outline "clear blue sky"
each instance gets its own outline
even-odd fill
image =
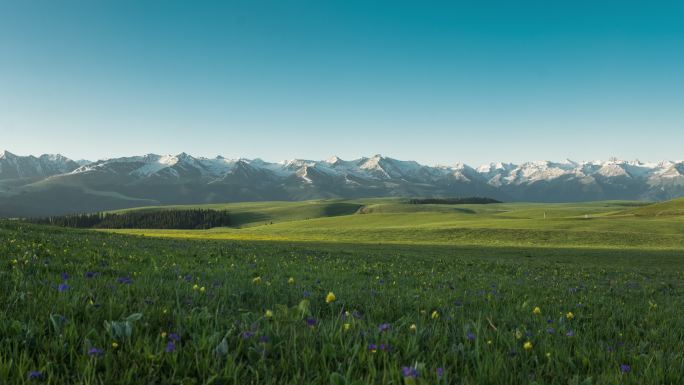
[[[620,158],[650,160],[684,158],[684,1],[438,1],[262,1],[104,1],[0,0],[0,147],[19,154],[62,153],[70,157],[93,159],[136,154],[185,152],[201,156],[258,157],[273,161],[293,157],[323,159],[335,154],[347,159],[376,153],[433,164],[439,163],[505,161]]]

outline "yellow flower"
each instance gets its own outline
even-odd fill
[[[345,323],[343,326],[344,331],[348,331],[351,327],[351,324],[349,323]]]
[[[415,323],[410,325],[410,329],[412,332],[416,332],[417,331],[417,327]]]
[[[288,284],[293,285],[295,283],[295,279],[292,277],[291,276],[288,280]]]
[[[253,277],[252,282],[254,284],[259,284],[263,281],[262,280],[260,276],[258,276],[254,278]]]
[[[533,314],[538,315],[542,314],[541,313],[541,311],[540,307],[535,307],[533,310]]]
[[[529,341],[528,341],[523,344],[523,348],[526,350],[531,350],[533,348],[533,344]]]
[[[117,342],[115,340],[114,342],[112,342],[111,346],[113,347],[111,348],[117,349],[119,346]]]
[[[574,318],[575,317],[573,313],[571,312],[569,312],[566,314],[566,318],[570,320]]]
[[[162,339],[165,338],[166,338],[167,334],[166,332],[162,332],[161,331],[160,336]]]
[[[549,352],[547,352],[546,355],[547,358],[550,358],[551,357],[551,353]]]
[[[431,318],[434,319],[435,319],[439,318],[439,314],[435,309],[431,314]]]
[[[272,318],[273,314],[274,313],[270,310],[266,310],[264,316],[268,319]]]
[[[521,339],[522,337],[522,333],[518,330],[516,328],[515,335],[516,339]]]
[[[487,343],[489,345],[491,345],[493,343],[492,340],[488,340]]]
[[[199,289],[199,285],[198,284],[194,284],[196,285],[193,285],[192,290],[196,290],[195,291]]]
[[[329,292],[326,297],[325,299],[326,303],[331,303],[335,301],[336,301],[336,297],[334,293],[333,292]]]
[[[202,287],[200,287],[199,291],[202,293],[204,293],[206,289],[205,288],[203,285]]]

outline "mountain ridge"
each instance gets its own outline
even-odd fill
[[[398,197],[446,197],[474,195],[509,201],[535,201],[546,202],[618,199],[643,200],[663,200],[684,196],[684,161],[639,162],[613,159],[606,161],[535,161],[518,164],[495,162],[475,167],[463,164],[427,166],[411,160],[400,160],[378,154],[351,160],[344,160],[336,156],[321,161],[294,159],[278,162],[269,162],[259,159],[217,157],[213,158],[195,157],[184,152],[176,155],[151,154],[105,159],[91,162],[75,161],[58,154],[19,156],[4,150],[0,155],[0,216],[17,216],[55,214],[134,207],[142,201],[155,204],[212,203],[236,201],[295,200],[325,198]]]

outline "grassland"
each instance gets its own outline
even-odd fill
[[[684,220],[679,215],[656,215],[657,211],[631,201],[557,205],[505,204],[478,206],[407,205],[398,200],[234,204],[222,206],[237,214],[239,227],[187,232],[126,230],[146,237],[106,232],[54,228],[0,221],[0,384],[509,384],[681,384],[684,373]],[[326,301],[332,291],[336,300]]]
[[[601,248],[684,249],[684,215],[635,215],[634,213],[648,213],[651,207],[638,202],[601,202],[562,204],[538,204],[524,203],[477,205],[410,205],[398,200],[384,200],[356,201],[314,201],[303,203],[267,203],[200,206],[236,212],[238,228],[217,228],[199,231],[169,230],[121,230],[117,232],[139,235],[199,239],[265,240],[316,242],[467,245],[511,247],[580,247]],[[329,206],[346,208],[337,211],[335,216],[325,215]],[[670,211],[684,206],[684,201],[669,203]],[[247,212],[254,212],[251,218]]]

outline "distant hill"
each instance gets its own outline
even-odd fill
[[[448,166],[426,166],[413,161],[404,161],[378,155],[351,160],[334,157],[324,161],[294,160],[272,163],[257,159],[200,158],[183,153],[175,155],[149,155],[100,160],[93,162],[76,162],[60,155],[18,156],[6,151],[0,154],[0,217],[40,216],[90,212],[154,205],[195,204],[256,201],[299,201],[311,199],[351,199],[373,197],[407,197],[442,198],[458,196],[483,196],[502,201],[571,202],[605,200],[664,200],[684,196],[684,162],[643,163],[638,161],[574,162],[529,162],[521,164],[493,163],[476,168],[463,164]]]
[[[684,216],[684,198],[680,198],[676,199],[657,203],[618,213],[639,216],[649,216],[653,217],[668,216]]]

